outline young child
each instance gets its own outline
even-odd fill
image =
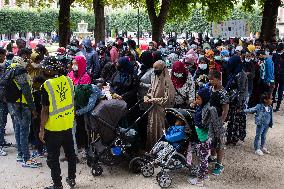
[[[261,95],[261,103],[252,108],[244,110],[245,113],[256,113],[255,116],[256,132],[256,134],[254,142],[254,146],[255,152],[256,154],[261,156],[265,154],[270,154],[270,153],[265,146],[266,142],[266,138],[269,127],[272,127],[273,123],[272,110],[272,101],[271,96],[269,93],[265,93]]]
[[[208,173],[208,158],[210,155],[210,144],[211,144],[210,140],[208,136],[209,124],[210,126],[212,118],[211,115],[211,110],[209,102],[210,98],[210,93],[209,88],[204,87],[204,88],[199,89],[196,96],[196,100],[190,105],[193,106],[191,107],[196,106],[196,111],[194,116],[194,120],[195,128],[197,134],[197,138],[196,141],[193,141],[189,143],[187,154],[187,162],[190,166],[191,165],[192,157],[192,153],[195,152],[200,163],[197,175],[197,177],[193,176],[188,177],[188,182],[193,185],[202,186],[203,186],[203,182],[206,177],[207,177]]]
[[[224,168],[222,164],[223,159],[224,155],[225,139],[225,129],[223,125],[224,125],[225,120],[226,120],[229,109],[229,97],[227,92],[222,85],[221,80],[221,74],[218,70],[213,70],[209,72],[209,81],[212,87],[211,91],[210,104],[211,107],[215,107],[218,115],[218,119],[214,122],[214,126],[210,127],[209,130],[209,136],[212,140],[211,158],[210,156],[209,161],[209,162],[214,163],[215,163],[215,167],[213,171],[213,175],[219,175],[223,172]]]
[[[169,154],[175,150],[174,147],[178,141],[173,141],[170,135],[171,135],[171,131],[170,131],[173,126],[168,129],[166,134],[165,135],[165,141],[161,141],[156,144],[155,145],[151,151],[150,154],[152,155],[156,155],[155,163],[161,163],[161,164],[165,163],[166,158]],[[182,119],[178,118],[177,117],[174,128],[175,127],[185,127],[185,123]],[[184,139],[185,135],[185,130],[187,129],[183,128],[185,129],[180,129],[179,133],[181,137],[181,140]]]
[[[33,133],[35,138],[36,150],[38,151],[33,152],[32,156],[35,157],[43,157],[43,149],[44,145],[43,144],[39,138],[40,124],[40,116],[36,116],[38,117],[32,120],[32,125]],[[33,80],[33,96],[36,108],[37,114],[40,115],[41,113],[41,91],[40,89],[45,80],[44,78],[40,76],[36,76]]]

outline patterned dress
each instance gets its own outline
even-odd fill
[[[178,108],[186,108],[194,101],[195,97],[195,86],[192,75],[190,74],[189,74],[186,82],[181,88],[175,89],[175,107]]]

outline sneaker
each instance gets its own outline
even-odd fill
[[[61,186],[57,186],[53,185],[51,186],[43,188],[46,189],[63,189],[63,188],[62,184]]]
[[[0,156],[7,156],[7,153],[2,149],[4,148],[0,147]]]
[[[19,155],[17,155],[16,160],[18,162],[23,162],[23,157]]]
[[[188,183],[192,185],[196,185],[196,184],[198,181],[199,180],[195,177],[188,177],[188,180],[187,178]]]
[[[34,160],[31,159],[22,163],[22,167],[33,168],[37,168],[41,167],[42,164],[38,162],[37,162]]]
[[[263,156],[264,154],[262,150],[259,149],[255,151],[255,155],[256,154],[260,156]]]
[[[262,148],[262,150],[261,151],[265,154],[270,154],[270,151],[267,150],[267,148]]]
[[[44,153],[40,153],[37,151],[33,151],[31,155],[32,158],[44,158]]]
[[[221,174],[223,172],[224,168],[224,166],[218,163],[216,163],[215,167],[212,173],[212,174],[217,176]]]
[[[187,183],[191,183],[189,184],[193,185],[201,187],[204,187],[204,181],[202,180],[197,179],[199,178],[193,177],[189,177],[187,181],[189,182]]]
[[[75,179],[69,179],[67,176],[66,180],[67,184],[72,188],[74,188],[76,184]]]
[[[4,141],[0,146],[7,148],[8,147],[12,147],[15,146],[11,143],[8,143],[5,139]]]
[[[208,161],[209,164],[213,163],[211,164],[216,164],[217,162],[217,158],[212,156],[209,156]]]

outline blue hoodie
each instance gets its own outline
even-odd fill
[[[261,68],[260,73],[261,71],[260,75],[262,75],[264,71],[264,77],[263,79],[264,83],[270,84],[274,82],[274,64],[271,57],[267,57],[266,59],[265,57],[264,68],[266,69],[262,70]]]

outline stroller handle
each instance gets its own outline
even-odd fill
[[[139,117],[138,117],[132,125],[123,132],[124,133],[126,133],[136,125],[137,123],[138,122],[146,115],[153,109],[155,105],[153,105],[155,104],[151,105],[151,107],[146,111]]]
[[[144,99],[139,99],[141,100],[137,100],[139,101],[137,102],[129,109],[127,110],[130,112],[140,104],[143,100]]]

